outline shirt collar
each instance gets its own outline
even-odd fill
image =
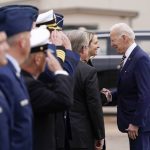
[[[138,45],[134,42],[127,50],[125,53],[126,58],[128,58],[134,49],[134,48]]]
[[[8,54],[6,56],[7,58],[13,65],[16,70],[16,72],[19,76],[20,75],[21,69],[19,65],[19,64],[15,58]]]

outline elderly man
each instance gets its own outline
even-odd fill
[[[28,93],[21,75],[20,72],[20,66],[25,60],[27,58],[30,51],[30,31],[37,15],[38,15],[38,9],[32,6],[29,6],[11,5],[9,6],[1,7],[0,10],[0,31],[5,31],[8,37],[8,42],[10,46],[10,48],[7,55],[8,60],[8,64],[3,67],[0,68],[0,87],[2,90],[7,99],[12,118],[11,136],[10,138],[11,142],[10,149],[13,150],[32,150],[32,110],[30,105]]]
[[[69,73],[69,75],[73,76],[74,74],[75,69],[79,61],[79,55],[71,50],[71,44],[69,40],[65,34],[61,31],[63,26],[63,15],[59,14],[55,14],[53,10],[50,10],[46,12],[39,15],[36,22],[37,24],[37,26],[46,25],[51,34],[50,38],[50,42],[49,49],[52,50],[64,69],[65,70]],[[57,149],[63,149],[67,150],[69,146],[69,140],[71,137],[71,132],[70,128],[69,115],[68,111],[63,112],[58,113],[56,113],[49,117],[49,120],[53,120],[51,119],[54,118],[56,119],[52,122],[56,124],[55,130],[54,128],[52,129],[56,131],[55,132],[56,142]],[[50,79],[54,80],[55,76],[54,78],[53,74],[46,68],[44,72],[40,75],[39,79],[44,82],[48,84]]]
[[[32,46],[31,53],[28,59],[27,60],[22,66],[22,72],[25,78],[25,79],[28,89],[33,110],[34,114],[34,149],[37,150],[56,149],[56,142],[55,131],[56,133],[55,124],[55,112],[62,112],[67,109],[71,106],[73,102],[72,83],[73,83],[71,78],[66,71],[64,71],[59,63],[55,57],[49,52],[48,47],[48,41],[50,36],[50,32],[46,29],[46,27],[41,26],[38,28],[36,28],[32,30],[31,35],[31,48]],[[51,84],[51,83],[48,79],[46,84],[38,80],[38,75],[39,77],[40,73],[44,71],[44,70],[47,59],[47,65],[48,69],[54,73],[55,78],[51,87],[47,86]]]
[[[118,108],[117,115],[117,122],[119,130],[128,134],[130,146],[130,150],[149,150],[150,148],[150,91],[150,59],[147,53],[135,43],[135,36],[133,31],[127,24],[123,23],[119,23],[112,26],[110,33],[111,42],[111,46],[116,49],[118,53],[123,55],[120,65],[120,70],[118,80],[117,92],[112,93],[112,102],[117,104]],[[110,94],[108,90],[107,91],[106,95]]]
[[[87,37],[87,33],[83,31],[78,30],[74,30],[72,31],[68,31],[67,35],[71,42],[73,50],[79,54],[80,56],[80,60],[81,60],[77,66],[74,77],[74,104],[71,108],[70,113],[70,118],[72,133],[72,139],[70,142],[71,150],[82,150],[80,149],[89,150],[102,149],[103,147],[105,135],[104,123],[103,116],[102,107],[99,90],[98,89],[98,84],[96,70],[95,68],[90,66],[86,64],[84,60],[87,58],[88,54],[88,46],[89,42]]]
[[[0,142],[1,140],[0,145],[0,149],[3,150],[10,150],[10,137],[11,121],[12,121],[10,109],[9,110],[8,104],[6,98],[3,93],[1,89],[0,90]],[[7,64],[6,54],[6,50],[7,51],[9,47],[6,41],[7,37],[5,33],[6,32],[0,32],[0,67],[1,67]]]

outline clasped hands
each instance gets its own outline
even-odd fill
[[[112,101],[112,96],[111,91],[105,88],[103,88],[100,92],[102,93],[106,96],[107,100],[108,103]]]

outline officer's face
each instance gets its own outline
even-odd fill
[[[46,56],[44,52],[40,52],[36,53],[36,62],[37,70],[38,74],[41,74],[44,70],[46,63]]]
[[[6,40],[7,37],[5,33],[4,32],[0,32],[0,66],[2,66],[8,63],[7,62],[6,55],[5,57],[7,50],[8,52],[9,46]]]

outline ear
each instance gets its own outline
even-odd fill
[[[21,47],[21,49],[25,47],[26,46],[26,42],[25,37],[24,39],[21,35],[18,39],[18,45],[20,49]]]
[[[126,35],[122,35],[122,37],[125,41],[126,39]]]
[[[80,51],[80,55],[82,55],[84,52],[84,47],[82,47]]]

